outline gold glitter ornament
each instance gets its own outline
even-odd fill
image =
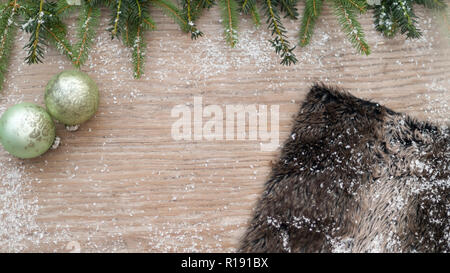
[[[98,88],[96,84],[87,74],[77,70],[71,70],[67,71],[64,71],[54,76],[47,85],[45,92],[45,103],[50,115],[59,121],[67,125],[77,125],[86,121],[92,117],[98,109],[99,97]]]
[[[55,137],[55,127],[51,116],[47,113],[43,107],[30,103],[20,103],[9,108],[5,111],[0,119],[0,141],[3,146],[10,154],[23,159],[36,157],[46,152],[53,144]]]

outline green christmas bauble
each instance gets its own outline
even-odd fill
[[[50,114],[59,121],[67,125],[77,125],[86,121],[92,117],[98,109],[99,97],[98,88],[95,82],[86,74],[77,70],[72,70],[68,71],[64,71],[54,76],[49,82],[45,91],[45,104]]]
[[[4,113],[0,119],[0,141],[3,146],[10,154],[23,159],[36,157],[46,152],[53,144],[55,137],[55,126],[51,117],[44,108],[31,103],[20,103],[8,108]]]

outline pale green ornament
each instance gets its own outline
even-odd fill
[[[54,76],[47,85],[45,92],[45,103],[50,115],[59,121],[67,125],[77,125],[86,121],[92,117],[98,109],[99,97],[98,88],[96,84],[87,74],[77,70],[71,70],[67,71],[64,71]]]
[[[0,141],[6,151],[15,156],[23,159],[36,157],[46,152],[53,144],[55,137],[55,126],[51,117],[43,107],[30,103],[20,103],[9,108],[5,111],[0,119]]]

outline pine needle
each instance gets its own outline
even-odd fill
[[[232,48],[237,44],[238,40],[238,29],[237,31],[238,23],[238,16],[237,3],[233,0],[220,0],[219,5],[221,9],[222,20],[224,27],[224,33],[227,41]]]
[[[183,18],[187,23],[187,29],[186,29],[191,35],[191,39],[195,40],[199,37],[203,36],[203,33],[197,29],[195,22],[195,4],[193,0],[181,0],[182,6],[182,10],[181,14]]]
[[[256,0],[239,0],[239,11],[243,12],[245,14],[250,14],[252,9],[256,6]]]
[[[299,14],[298,13],[296,6],[298,0],[280,0],[280,11],[284,13],[285,13],[285,17],[289,17],[291,19],[297,19]]]
[[[305,3],[304,14],[303,12],[302,22],[299,34],[299,45],[303,47],[309,44],[311,38],[313,34],[315,23],[321,12],[323,3],[323,0],[306,0]]]
[[[257,4],[255,3],[250,9],[250,13],[254,24],[257,28],[258,27],[261,25],[260,16]]]
[[[141,77],[143,69],[144,59],[145,54],[144,53],[145,45],[145,41],[142,36],[142,27],[143,26],[139,25],[136,28],[136,32],[134,42],[132,55],[134,67],[134,77],[137,79]]]
[[[260,26],[261,22],[260,21],[260,16],[256,1],[257,0],[238,0],[237,5],[238,3],[238,11],[242,12],[242,13],[251,15],[253,21],[256,27]]]
[[[119,29],[119,22],[121,18],[122,10],[121,11],[122,4],[122,0],[117,0],[117,2],[115,6],[115,12],[114,21],[112,22],[111,35],[112,37],[116,37],[118,35]]]
[[[370,48],[365,40],[365,36],[363,32],[362,28],[358,21],[357,21],[352,9],[347,6],[349,5],[343,4],[344,0],[334,0],[335,8],[335,13],[338,18],[339,22],[341,25],[343,30],[347,35],[349,39],[353,45],[360,53],[368,55],[370,54]]]
[[[98,21],[100,14],[99,8],[90,4],[83,3],[82,5],[79,19],[77,32],[78,36],[78,41],[75,46],[74,53],[75,51],[73,63],[76,67],[80,67],[86,61],[88,57],[88,53],[91,46],[96,33],[96,28],[98,25]]]
[[[15,21],[18,14],[18,8],[17,1],[10,1],[10,3],[1,10],[2,17],[0,19],[0,91],[2,88],[5,74],[7,70],[9,64],[11,49],[13,44],[17,29],[15,25]]]
[[[57,49],[58,51],[64,55],[71,61],[73,60],[73,50],[71,44],[67,41],[65,28],[63,24],[59,25],[53,26],[49,28],[48,27],[44,25],[42,26],[46,31],[48,33],[49,39],[52,43]]]
[[[187,32],[189,31],[189,27],[186,20],[182,17],[180,10],[169,0],[151,0],[150,3],[160,8],[165,14],[173,19],[180,27],[183,31]]]
[[[280,55],[281,59],[280,64],[287,65],[295,64],[297,61],[295,54],[293,52],[295,46],[291,47],[286,35],[286,30],[283,25],[277,10],[279,4],[278,0],[266,0],[263,2],[267,19],[268,28],[272,30],[272,36],[276,37],[269,41],[274,48],[276,53]]]
[[[66,1],[68,0],[58,0],[57,3],[56,9],[56,13],[55,13],[57,16],[64,17],[68,16],[72,11],[76,10],[77,5],[71,5]]]
[[[44,43],[44,39],[43,34],[41,31],[41,24],[45,23],[44,16],[45,16],[44,9],[44,0],[40,0],[38,12],[30,17],[28,22],[24,28],[26,32],[31,33],[29,43],[25,45],[25,48],[28,48],[28,53],[25,59],[25,61],[29,64],[37,63],[42,62],[42,58],[44,53],[42,46]]]

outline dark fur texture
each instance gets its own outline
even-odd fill
[[[266,183],[265,190],[256,207],[253,218],[241,242],[240,252],[440,252],[449,252],[450,248],[450,184],[449,180],[450,156],[450,140],[448,126],[439,127],[430,123],[418,121],[372,102],[359,99],[347,93],[316,84],[308,94],[294,122],[292,134],[284,144],[280,158],[274,165],[270,177]]]

